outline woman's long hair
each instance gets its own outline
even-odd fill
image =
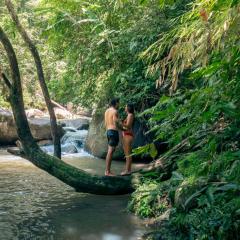
[[[134,114],[135,109],[134,111],[134,105],[132,103],[128,103],[127,105],[127,109],[129,113]]]

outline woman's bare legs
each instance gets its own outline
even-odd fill
[[[131,155],[132,151],[132,147],[133,137],[131,136],[123,136],[123,147],[126,160],[126,164],[125,171],[124,171],[120,174],[124,175],[132,173],[131,172],[132,159]]]

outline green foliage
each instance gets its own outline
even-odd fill
[[[138,187],[137,191],[133,193],[133,197],[131,203],[130,201],[129,206],[128,205],[129,210],[133,211],[140,216],[144,218],[145,217],[156,217],[160,215],[166,211],[169,207],[170,203],[170,201],[168,198],[168,191],[167,191],[169,187],[170,186],[168,182],[159,184],[159,182],[146,180]]]
[[[0,108],[4,108],[8,109],[9,107],[9,103],[2,97],[4,96],[0,96]]]
[[[0,24],[1,26],[7,34],[11,41],[16,52],[21,74],[23,88],[24,92],[25,104],[26,108],[31,107],[37,108],[45,105],[43,99],[40,87],[37,80],[37,76],[33,59],[21,36],[19,34],[11,18],[3,1],[0,6],[0,17],[1,15]],[[55,67],[58,64],[55,61],[53,54],[48,47],[45,42],[40,40],[39,36],[42,29],[38,27],[37,22],[43,20],[42,16],[38,18],[34,13],[34,9],[36,8],[36,2],[28,0],[22,0],[20,1],[13,1],[15,4],[15,8],[22,24],[26,30],[38,47],[44,68],[46,77],[48,79],[50,75],[57,74],[55,73],[60,71]],[[5,73],[7,74],[8,78],[12,78],[9,70],[9,63],[2,45],[0,45],[0,66]],[[0,87],[3,85],[1,81]],[[6,91],[3,92],[6,94]]]
[[[138,155],[146,156],[146,153],[150,153],[149,154],[153,160],[154,159],[156,158],[158,154],[156,146],[155,147],[154,143],[149,143],[151,144],[148,144],[142,147],[140,147],[133,149],[133,154]]]
[[[148,46],[158,39],[159,33],[165,31],[168,27],[168,15],[176,12],[174,8],[167,11],[159,6],[159,1],[156,0],[139,4],[139,1],[108,1],[104,0],[92,1],[88,1],[42,1],[38,9],[36,10],[38,14],[45,14],[47,18],[45,23],[43,23],[45,30],[42,35],[43,38],[47,38],[47,43],[58,57],[60,61],[64,61],[66,65],[66,70],[62,75],[58,75],[51,79],[49,86],[51,90],[59,101],[66,102],[70,100],[76,103],[80,103],[88,106],[104,106],[112,96],[119,96],[122,100],[123,104],[130,101],[136,104],[137,108],[142,111],[147,107],[151,106],[157,101],[159,93],[155,88],[154,76],[146,76],[145,71],[148,65],[143,60],[139,59],[139,55]]]
[[[177,174],[183,178],[177,185],[170,184],[167,194],[172,193],[173,205],[169,221],[169,229],[180,234],[172,238],[165,235],[167,239],[239,239],[239,223],[240,219],[239,212],[239,180],[240,164],[239,159],[240,113],[239,109],[240,103],[239,93],[240,89],[240,58],[239,37],[237,23],[239,19],[239,1],[214,1],[194,1],[191,5],[191,9],[171,21],[175,26],[167,32],[162,34],[159,40],[152,45],[140,56],[147,57],[150,66],[148,71],[152,73],[157,72],[161,75],[157,83],[163,89],[170,86],[170,96],[164,93],[157,104],[143,112],[143,116],[149,117],[150,132],[155,133],[155,141],[166,141],[169,145],[169,151],[160,159],[167,159],[165,164],[170,164],[174,160],[177,166]],[[146,217],[152,217],[151,211],[155,208],[154,202],[157,198],[147,204],[146,200],[144,207]],[[132,201],[139,201],[144,193],[136,192]],[[144,153],[150,149],[146,146],[136,150],[140,153]],[[204,179],[204,185],[199,185],[200,179]],[[159,183],[155,185],[156,190],[163,183]],[[145,192],[147,192],[148,184],[144,185]],[[168,182],[173,181],[173,176]]]
[[[215,198],[211,198],[211,193],[212,189],[201,195],[198,199],[198,207],[188,212],[180,212],[175,209],[172,213],[171,224],[177,228],[182,229],[182,233],[180,239],[237,239],[236,236],[238,236],[239,230],[239,226],[240,220],[238,210],[239,212],[240,204],[239,198],[235,197],[228,189],[228,194],[224,194],[224,193],[218,190],[218,194],[215,194]]]
[[[149,74],[160,70],[160,76],[157,82],[159,86],[163,85],[166,81],[170,81],[171,86],[170,91],[172,93],[176,90],[179,82],[179,75],[183,73],[186,69],[192,69],[193,65],[196,67],[206,66],[209,62],[211,57],[210,54],[214,49],[224,51],[227,44],[229,45],[238,39],[238,23],[239,19],[238,12],[238,5],[239,1],[232,0],[224,1],[215,0],[209,1],[195,0],[190,4],[191,8],[190,11],[187,11],[176,18],[172,19],[171,23],[173,27],[166,33],[162,34],[158,41],[151,45],[146,51],[142,53],[142,58],[147,58],[150,65],[148,69]]]

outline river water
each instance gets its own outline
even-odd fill
[[[0,240],[30,239],[85,240],[137,240],[145,231],[144,223],[139,219],[131,214],[127,213],[126,208],[129,197],[128,195],[120,196],[100,196],[81,193],[77,193],[70,187],[31,164],[30,162],[19,157],[12,156],[3,149],[0,152]],[[64,161],[92,173],[103,174],[104,170],[104,160],[94,158],[84,152],[76,154],[64,156]],[[113,169],[116,173],[121,171],[124,163],[120,162],[113,162]],[[134,165],[134,167],[142,167]]]

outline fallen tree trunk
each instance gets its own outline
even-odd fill
[[[41,150],[34,140],[30,130],[24,108],[21,80],[17,59],[11,43],[0,26],[0,39],[7,53],[8,58],[11,70],[11,75],[12,81],[9,81],[7,77],[3,74],[0,74],[8,88],[9,92],[9,98],[17,128],[17,132],[22,145],[23,151],[21,156],[29,160],[36,166],[52,175],[67,184],[71,186],[78,191],[97,194],[102,194],[106,195],[131,193],[134,189],[134,185],[133,176],[121,177],[109,177],[93,175],[72,166],[68,164],[56,157],[48,155]]]
[[[112,177],[100,176],[88,173],[84,171],[72,166],[57,158],[49,155],[45,153],[37,146],[31,146],[31,149],[27,149],[26,153],[26,146],[22,145],[24,152],[19,151],[9,150],[10,153],[20,156],[32,162],[36,166],[52,175],[68,185],[74,188],[76,191],[101,195],[114,195],[125,194],[133,192],[135,188],[135,185],[133,180],[133,176],[121,177]]]

